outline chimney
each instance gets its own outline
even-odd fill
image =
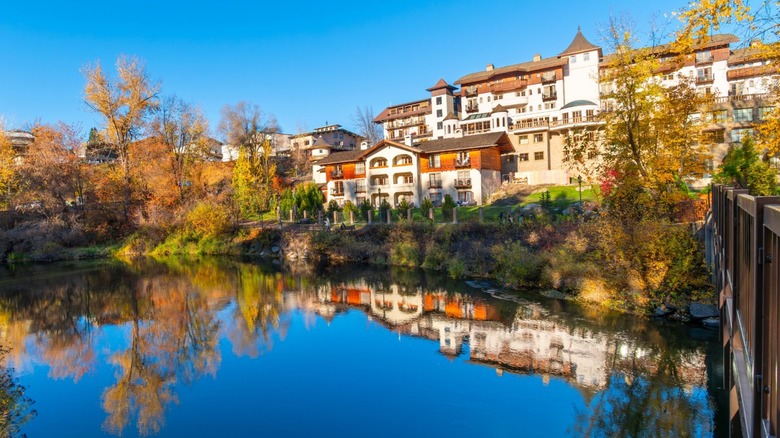
[[[494,70],[494,66],[491,62],[491,64],[487,64],[486,69],[486,71],[492,71]]]
[[[535,53],[533,57],[533,62],[537,62],[541,61],[541,55],[539,53]]]
[[[460,138],[464,137],[464,133],[463,129],[456,129],[455,132],[455,137]]]
[[[368,141],[365,141],[365,140],[360,143],[360,150],[367,150],[368,148]]]
[[[406,134],[404,137],[404,144],[411,147],[414,146],[412,134]]]

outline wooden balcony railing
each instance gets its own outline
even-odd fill
[[[471,178],[466,178],[462,179],[456,179],[454,184],[456,188],[470,188],[472,187],[472,183]]]

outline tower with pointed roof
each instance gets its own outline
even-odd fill
[[[446,135],[445,118],[451,113],[455,114],[458,110],[456,103],[456,99],[453,93],[457,88],[447,83],[444,79],[440,79],[435,85],[427,89],[431,94],[432,113],[431,118],[432,129],[434,138],[441,138]]]
[[[562,59],[566,59],[567,63],[564,67],[564,81],[563,86],[564,104],[575,101],[582,100],[599,103],[599,62],[602,56],[601,48],[588,41],[578,27],[577,33],[568,47],[557,56]]]

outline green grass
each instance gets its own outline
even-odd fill
[[[580,198],[578,186],[555,186],[547,189],[543,189],[531,194],[524,199],[521,205],[526,205],[532,203],[541,203],[542,194],[546,191],[549,191],[552,205],[555,208],[564,208],[573,203],[579,202]],[[595,193],[593,189],[583,186],[582,198],[583,202],[591,201],[595,199]]]

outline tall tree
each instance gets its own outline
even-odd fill
[[[208,153],[208,125],[206,120],[199,111],[190,104],[175,96],[170,96],[163,99],[159,107],[155,112],[151,125],[151,134],[163,144],[169,156],[167,163],[175,184],[175,188],[180,202],[184,201],[185,189],[187,184],[191,166],[196,160],[206,158]]]
[[[371,146],[383,139],[383,131],[382,127],[374,122],[374,112],[372,106],[358,106],[352,116],[352,122],[358,134],[364,138]]]
[[[104,139],[115,147],[121,169],[123,183],[125,220],[129,219],[130,207],[132,200],[132,187],[131,160],[128,150],[130,145],[139,135],[149,114],[157,105],[159,85],[151,81],[142,62],[136,58],[122,56],[116,62],[117,75],[113,78],[107,75],[99,63],[92,66],[87,66],[82,70],[86,80],[85,91],[85,100],[89,108],[104,118]]]
[[[12,195],[18,184],[18,172],[15,157],[15,153],[10,139],[6,136],[2,125],[0,125],[0,207],[7,208],[11,207]]]
[[[238,148],[243,154],[248,170],[249,179],[241,183],[248,185],[257,198],[254,202],[240,205],[242,212],[255,213],[268,209],[273,198],[273,187],[276,170],[276,165],[271,156],[273,151],[272,144],[273,138],[280,130],[273,115],[265,116],[257,105],[241,101],[234,106],[227,105],[222,108],[222,117],[218,128],[223,134],[226,142],[231,146]]]

